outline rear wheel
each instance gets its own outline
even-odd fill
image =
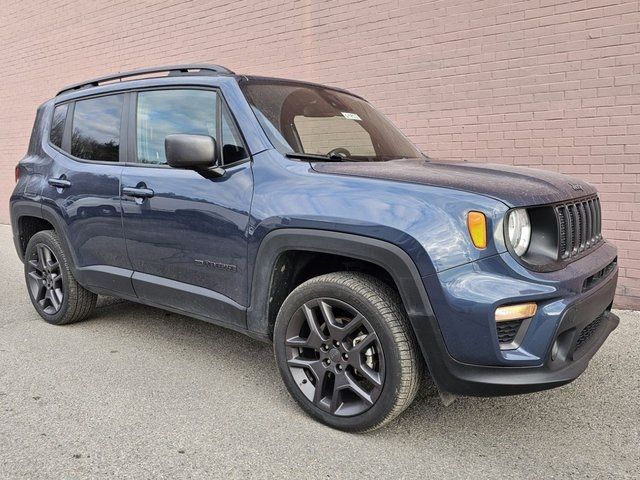
[[[96,305],[97,295],[83,288],[74,278],[67,258],[61,246],[55,231],[49,230],[36,233],[30,240],[27,246],[25,256],[25,276],[27,286],[32,303],[37,311],[44,320],[51,324],[60,325],[76,322],[82,320],[88,316]]]
[[[411,404],[420,385],[421,365],[412,331],[398,295],[393,289],[371,276],[353,272],[339,272],[316,277],[300,285],[287,297],[278,315],[274,331],[274,348],[277,363],[288,390],[301,407],[319,421],[336,428],[349,431],[365,431],[379,428],[393,419]]]

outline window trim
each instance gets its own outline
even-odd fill
[[[154,85],[134,89],[94,94],[54,103],[49,116],[49,127],[47,131],[47,145],[71,160],[82,163],[101,165],[108,165],[131,166],[147,168],[163,168],[167,169],[174,168],[166,164],[146,164],[137,161],[136,138],[137,94],[142,91],[186,89],[216,91],[218,100],[226,110],[247,153],[245,158],[232,163],[219,165],[225,169],[253,161],[253,155],[249,148],[244,134],[233,112],[225,98],[221,88],[217,87],[193,85],[174,85],[168,86]],[[70,152],[72,121],[76,102],[106,96],[113,96],[116,95],[124,95],[124,99],[120,129],[120,156],[118,162],[84,159],[73,156]],[[50,138],[51,123],[55,106],[69,104],[63,135],[62,148],[51,143]],[[217,112],[223,111],[218,107]]]
[[[222,109],[221,92],[216,92],[216,144],[217,156],[219,165],[214,165],[217,167],[221,167],[224,165],[223,150],[221,143],[222,137]]]

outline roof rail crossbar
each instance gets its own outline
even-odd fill
[[[187,64],[183,65],[174,65],[146,68],[123,72],[99,77],[89,80],[68,85],[61,89],[56,95],[79,89],[98,86],[102,83],[117,80],[121,81],[127,78],[150,74],[168,72],[169,76],[193,75],[196,74],[202,75],[229,74],[233,74],[234,72],[220,65],[208,64]]]

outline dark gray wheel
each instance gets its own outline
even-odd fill
[[[64,288],[62,275],[59,262],[55,255],[48,246],[43,243],[38,243],[26,265],[27,271],[27,281],[31,296],[41,310],[48,315],[54,315],[61,309],[64,299]]]
[[[28,243],[25,255],[25,274],[28,291],[32,302],[34,306],[43,319],[52,324],[61,325],[79,321],[85,318],[91,311],[95,307],[97,296],[77,283],[72,273],[66,256],[54,231],[42,231],[35,234]]]
[[[364,431],[378,428],[393,419],[409,405],[415,396],[420,382],[420,362],[412,332],[397,293],[380,281],[370,276],[349,272],[337,272],[317,277],[302,284],[287,297],[279,313],[274,330],[274,346],[277,363],[289,392],[307,412],[319,420],[333,427],[351,431]]]
[[[306,302],[298,309],[289,323],[285,340],[287,361],[290,373],[306,397],[319,408],[334,415],[341,416],[357,415],[370,408],[380,395],[384,379],[384,354],[376,333],[364,316],[352,306],[336,298],[318,298]]]

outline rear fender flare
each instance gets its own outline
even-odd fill
[[[16,202],[12,207],[12,222],[14,226],[14,237],[18,251],[22,259],[24,259],[24,252],[20,245],[18,228],[20,219],[27,216],[31,217],[40,218],[50,223],[58,236],[67,257],[71,259],[71,269],[75,277],[77,271],[76,267],[77,263],[77,258],[74,251],[69,248],[69,241],[67,228],[52,208],[35,202],[26,201],[24,202]]]

